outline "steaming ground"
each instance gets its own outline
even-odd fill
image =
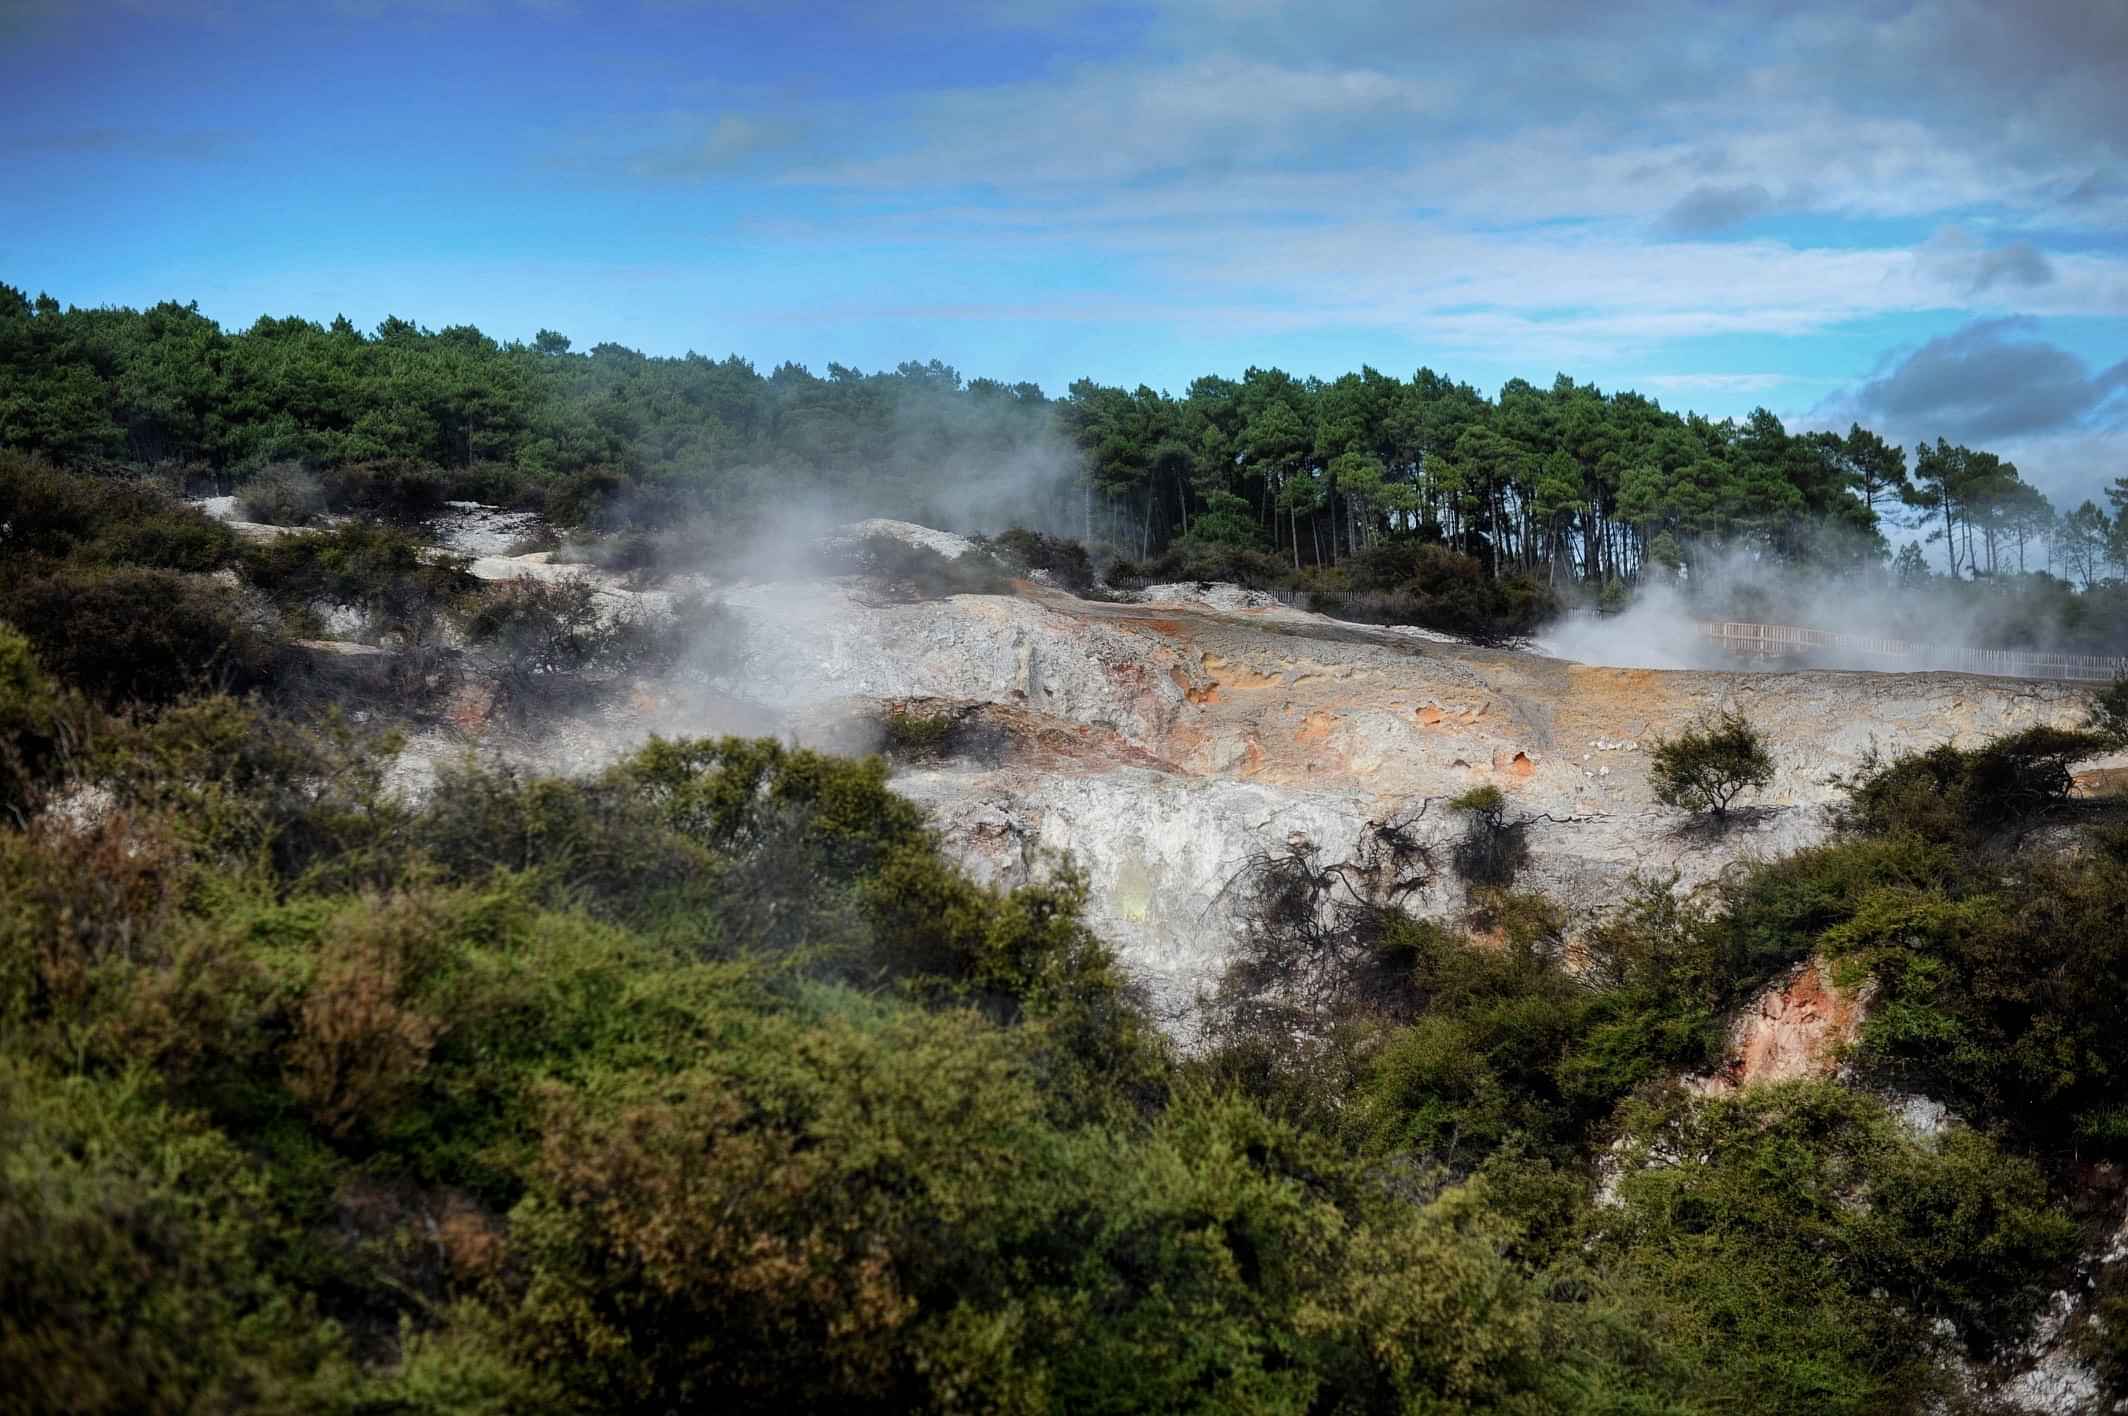
[[[1845,575],[1809,574],[1734,552],[1705,555],[1691,585],[1673,581],[1645,584],[1621,614],[1571,613],[1530,641],[1535,651],[1592,665],[1655,669],[1723,669],[1740,672],[1799,667],[1889,672],[1924,671],[2011,672],[1979,662],[1971,651],[2006,643],[2038,657],[2060,652],[2063,646],[2031,630],[2033,606],[2019,599],[2013,585],[1997,589],[1969,584],[1902,584],[1872,568]],[[1721,621],[1806,628],[1861,640],[1896,641],[1896,656],[1854,642],[1815,644],[1786,663],[1739,656],[1704,632],[1704,623]]]
[[[1692,669],[1730,667],[1725,651],[1707,639],[1698,627],[1698,618],[1677,591],[1667,586],[1650,588],[1628,611],[1613,616],[1579,611],[1553,624],[1531,641],[1535,652],[1588,665],[1646,669]]]
[[[1696,887],[1738,860],[1779,854],[1824,838],[1834,779],[1879,754],[2082,719],[2090,694],[2072,685],[1947,674],[1712,669],[1691,663],[1690,616],[1657,600],[1636,614],[1563,626],[1535,653],[1477,647],[1439,635],[1343,623],[1224,587],[1168,587],[1147,603],[1099,604],[1028,584],[1013,592],[899,603],[862,581],[803,570],[794,552],[780,575],[705,582],[722,607],[681,669],[632,681],[530,738],[476,702],[411,744],[404,780],[416,790],[434,763],[468,751],[496,751],[569,772],[594,769],[653,735],[768,734],[839,751],[873,750],[889,714],[950,715],[960,749],[941,760],[899,766],[897,787],[927,807],[952,850],[981,877],[1007,885],[1050,871],[1065,852],[1087,873],[1093,921],[1176,1014],[1220,972],[1231,931],[1225,911],[1233,880],[1262,852],[1302,848],[1327,863],[1359,857],[1379,826],[1396,823],[1438,863],[1383,882],[1421,912],[1460,923],[1469,899],[1445,864],[1465,824],[1445,803],[1478,785],[1498,786],[1526,826],[1530,857],[1519,881],[1586,919],[1619,901],[1639,875]],[[1654,802],[1646,777],[1650,744],[1715,709],[1744,711],[1768,736],[1775,780],[1719,835]],[[484,576],[578,574],[537,556],[481,560]],[[608,596],[653,608],[672,592],[641,596],[609,577]],[[923,542],[941,534],[909,526],[898,533]],[[2128,758],[2094,764],[2094,782]]]

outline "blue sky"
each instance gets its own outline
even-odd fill
[[[2128,11],[2120,0],[1862,0],[1830,5],[1501,1],[1464,5],[1182,0],[1160,5],[1083,5],[1067,0],[789,5],[668,0],[0,0],[11,82],[0,95],[0,280],[82,305],[189,300],[236,328],[262,313],[474,324],[503,339],[558,327],[579,342],[871,368],[919,357],[1058,391],[1077,376],[1180,390],[1193,375],[1271,364],[1328,377],[1366,363],[1404,376],[1423,364],[1484,387],[1561,372],[1722,416],[1765,404],[1799,425],[1861,419],[1903,442],[1945,436],[2005,452],[2061,504],[2128,472]]]

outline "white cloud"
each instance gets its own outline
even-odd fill
[[[1674,373],[1647,375],[1624,381],[1629,385],[1652,388],[1667,393],[1758,393],[1806,381],[1787,374],[1767,372],[1763,373]]]
[[[1979,320],[1906,351],[1865,380],[1829,395],[1793,426],[1842,428],[1854,420],[1873,427],[1893,442],[1910,445],[1940,437],[1993,451],[2017,464],[2023,476],[2065,511],[2086,498],[2101,498],[2105,484],[2128,469],[2128,361],[2099,369],[2042,337],[2031,320]]]
[[[1311,213],[1396,209],[1401,180],[1396,173],[1367,170],[1348,173],[1254,173],[1215,184],[991,204],[909,208],[865,218],[857,213],[816,226],[814,240],[842,240],[859,221],[881,239],[904,243],[963,242],[974,252],[1023,252],[1042,260],[1098,255],[1114,291],[1158,289],[1160,307],[1194,328],[1238,328],[1242,309],[1258,307],[1247,327],[1391,329],[1445,350],[1474,351],[1511,359],[1653,363],[1649,355],[1669,341],[1713,335],[1809,336],[1856,320],[1954,309],[1978,315],[2128,316],[2128,256],[2093,252],[2044,257],[2053,279],[2037,287],[1998,277],[1975,289],[1988,247],[1945,258],[1947,248],[1803,246],[1773,239],[1650,243],[1636,226],[1616,221],[1478,228],[1439,214],[1323,220]],[[802,239],[802,228],[783,227],[778,239]]]
[[[1162,66],[1085,66],[1053,79],[946,91],[919,103],[902,131],[889,135],[870,156],[824,166],[805,175],[812,180],[875,187],[980,185],[1021,192],[1082,185],[1105,186],[1158,174],[1206,174],[1321,156],[1324,139],[1364,136],[1369,126],[1409,119],[1436,106],[1440,96],[1426,85],[1364,67],[1300,67],[1227,55],[1213,55]]]

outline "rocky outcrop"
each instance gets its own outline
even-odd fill
[[[1134,593],[1131,598],[1135,603],[1191,605],[1221,610],[1262,610],[1283,608],[1283,601],[1268,592],[1247,589],[1238,585],[1214,582],[1175,582],[1151,585]]]
[[[1838,1071],[1845,1050],[1857,1039],[1869,1002],[1867,987],[1850,991],[1833,983],[1829,965],[1814,956],[1769,985],[1734,1019],[1723,1064],[1712,1076],[1695,1080],[1698,1091],[1713,1094],[1765,1083],[1830,1078]]]
[[[716,642],[705,646],[697,667],[708,683],[773,709],[794,712],[831,699],[924,697],[1005,704],[1069,722],[1102,726],[1155,753],[1171,737],[1192,694],[1205,686],[1185,651],[1117,625],[1059,615],[1052,597],[965,595],[914,603],[873,600],[861,585],[849,582],[785,582],[734,587],[718,596],[729,615]]]

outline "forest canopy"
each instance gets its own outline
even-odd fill
[[[2085,590],[2128,573],[2128,476],[2114,481],[2107,500],[2059,512],[2000,455],[1939,440],[1906,450],[1869,431],[1791,433],[1771,411],[1721,422],[1560,375],[1547,387],[1513,379],[1493,397],[1424,367],[1405,380],[1367,367],[1328,381],[1266,368],[1193,380],[1182,394],[1077,381],[1058,399],[1034,385],[968,377],[936,360],[870,373],[830,363],[824,376],[788,362],[765,374],[740,357],[650,357],[609,342],[579,353],[566,335],[543,328],[528,342],[498,340],[469,325],[433,330],[394,316],[369,331],[288,316],[227,332],[192,305],[83,309],[0,285],[0,445],[75,464],[156,471],[195,487],[231,491],[269,469],[306,468],[340,501],[381,506],[461,497],[542,507],[564,523],[617,527],[710,512],[726,518],[811,503],[985,530],[1031,523],[1142,559],[1181,545],[1258,549],[1302,570],[1330,566],[1394,538],[1442,541],[1480,560],[1489,576],[1599,587],[1685,567],[1707,547],[1745,547],[1764,558],[1831,568],[1879,567],[1890,558],[1889,530],[1912,530],[1938,546],[1954,578],[2049,574]],[[1899,574],[1927,574],[1917,547],[1900,555]]]

